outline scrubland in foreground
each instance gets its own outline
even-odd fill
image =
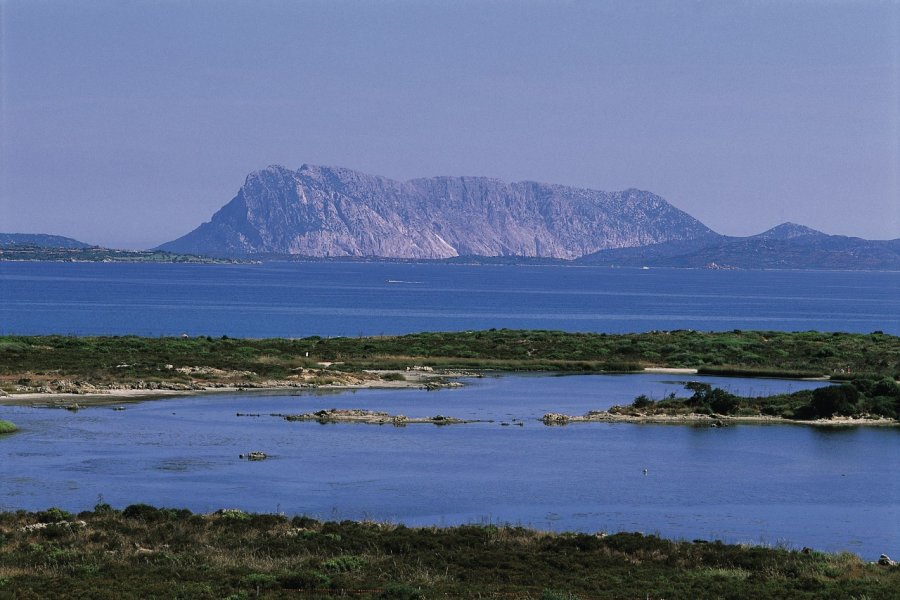
[[[694,598],[866,598],[872,600],[893,598],[900,587],[900,567],[866,563],[854,555],[725,544],[700,540],[676,542],[636,533],[600,534],[549,533],[508,526],[470,525],[447,528],[417,528],[370,522],[320,522],[307,518],[224,510],[212,515],[193,515],[189,511],[132,505],[119,512],[102,503],[76,517],[56,508],[37,513],[0,513],[0,598],[261,598],[294,597],[323,598],[338,596],[391,599],[486,598],[553,599]]]

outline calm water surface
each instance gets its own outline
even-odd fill
[[[900,333],[900,273],[781,271],[722,271],[671,269],[624,269],[560,266],[482,266],[427,264],[357,263],[270,263],[262,265],[179,265],[27,263],[0,262],[0,333],[40,334],[51,333],[170,335],[180,334],[247,337],[349,336],[496,328],[527,328],[606,332],[640,332],[656,329],[730,330],[734,328],[797,331],[811,330]]]
[[[680,426],[590,423],[548,428],[537,420],[545,411],[556,410],[577,414],[626,402],[641,392],[657,398],[682,387],[672,376],[539,376],[492,377],[468,381],[465,389],[428,392],[413,390],[369,390],[324,394],[215,395],[130,404],[124,412],[105,408],[69,411],[17,407],[4,409],[4,415],[22,425],[22,432],[0,439],[0,509],[40,509],[54,504],[76,511],[92,506],[99,496],[119,507],[138,501],[208,512],[223,507],[310,514],[324,519],[367,518],[417,524],[449,524],[472,522],[516,523],[550,530],[636,530],[678,538],[809,546],[825,550],[850,550],[872,559],[882,552],[900,554],[897,455],[900,437],[895,429],[855,428],[838,430],[786,425],[709,429]],[[350,424],[289,423],[268,414],[316,410],[330,407],[379,409],[414,416],[445,414],[496,422],[453,426],[411,425],[404,428]],[[765,394],[822,385],[812,382],[705,378],[739,393]],[[240,461],[238,453],[262,449],[273,457],[261,462]],[[236,417],[237,412],[260,413],[260,417]]]

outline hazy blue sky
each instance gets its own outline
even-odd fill
[[[900,2],[684,2],[405,2],[171,1],[127,2],[0,0],[0,94],[2,98],[0,231],[49,232],[116,247],[150,247],[192,230],[234,195],[248,172],[276,163],[297,169],[302,163],[338,165],[401,179],[437,175],[484,175],[509,180],[533,180],[612,190],[635,187],[658,193],[722,234],[750,235],[790,219],[828,232],[875,238],[900,238]]]

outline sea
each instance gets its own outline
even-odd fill
[[[640,393],[659,399],[697,378],[744,395],[766,395],[828,384],[814,381],[643,375],[490,374],[464,379],[460,389],[226,393],[157,400],[70,411],[0,405],[0,417],[16,422],[21,431],[0,437],[0,510],[59,508],[85,511],[101,500],[119,507],[141,502],[206,512],[224,508],[309,515],[322,519],[368,519],[416,525],[507,524],[556,531],[638,531],[678,539],[699,539],[853,552],[867,559],[900,554],[900,431],[896,428],[822,428],[799,425],[742,425],[723,428],[637,424],[579,423],[553,428],[539,422],[543,412],[583,413],[629,402]],[[0,263],[0,334],[200,335],[262,338],[275,337],[386,335],[421,331],[520,328],[614,333],[682,329],[709,331],[745,329],[900,333],[900,272],[735,271],[413,263],[324,262],[229,265],[51,263]],[[289,422],[275,416],[334,407],[372,409],[415,416],[448,415],[482,422],[456,426],[410,425],[406,427]],[[268,453],[269,459],[252,463],[238,457],[254,449]]]
[[[231,265],[0,262],[0,334],[198,335],[248,337],[354,336],[500,328],[518,328],[617,333],[675,329],[716,330],[748,329],[794,331],[820,330],[866,333],[878,330],[900,335],[900,272],[742,271],[584,267],[342,262],[278,263]]]

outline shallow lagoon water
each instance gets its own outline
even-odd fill
[[[100,497],[118,507],[137,502],[210,511],[225,507],[310,515],[325,519],[378,519],[415,525],[481,522],[520,524],[549,530],[640,531],[676,538],[807,546],[830,551],[849,550],[871,559],[883,552],[900,555],[900,504],[898,498],[900,432],[892,428],[820,428],[798,425],[742,425],[722,429],[685,426],[589,423],[547,428],[537,420],[550,409],[575,414],[628,402],[641,392],[656,398],[681,389],[682,379],[671,375],[555,376],[509,375],[467,380],[465,388],[429,392],[417,390],[362,390],[349,392],[216,394],[128,404],[123,412],[101,407],[77,411],[6,407],[3,414],[21,426],[23,431],[0,439],[0,509],[42,509],[54,504],[74,511],[90,508]],[[365,408],[415,416],[442,414],[496,422],[439,427],[431,425],[387,426],[287,422],[268,413],[295,413],[332,407]],[[819,386],[819,382],[713,378],[701,379],[739,393],[763,394]],[[241,461],[237,455],[251,450],[265,450],[271,458],[260,462]],[[260,417],[236,417],[237,413],[259,413]]]

